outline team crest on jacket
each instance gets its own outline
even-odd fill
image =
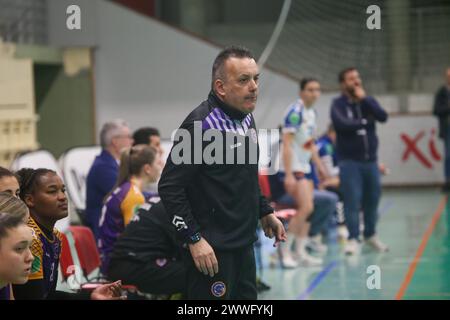
[[[226,291],[226,287],[225,283],[221,281],[216,281],[218,282],[214,282],[211,287],[211,291],[212,295],[219,298],[225,295]]]
[[[163,258],[158,258],[160,259],[156,259],[156,264],[160,267],[162,267],[166,265],[167,263],[167,259]]]

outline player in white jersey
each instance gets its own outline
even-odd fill
[[[295,267],[299,264],[304,265],[322,265],[322,259],[310,255],[306,249],[309,240],[308,235],[310,224],[308,219],[314,209],[313,198],[314,184],[312,180],[312,169],[310,163],[312,159],[321,179],[327,174],[320,160],[315,143],[316,121],[316,113],[313,106],[320,95],[320,84],[316,79],[307,78],[300,81],[300,99],[289,107],[284,119],[282,149],[281,153],[282,157],[279,176],[284,182],[284,186],[288,194],[293,197],[297,206],[297,214],[290,219],[288,230],[288,241],[282,245],[283,267]],[[295,251],[291,250],[295,241]]]

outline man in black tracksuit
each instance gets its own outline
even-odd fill
[[[159,194],[171,220],[180,235],[189,245],[190,254],[186,251],[187,279],[187,299],[256,299],[256,273],[253,246],[256,236],[256,229],[259,218],[267,236],[276,238],[275,242],[286,240],[284,228],[261,193],[258,182],[258,144],[254,119],[251,113],[255,107],[258,90],[259,70],[253,57],[247,49],[233,46],[223,50],[215,59],[212,75],[212,90],[207,99],[189,114],[177,132],[182,138],[174,144],[159,182]]]

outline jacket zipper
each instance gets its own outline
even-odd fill
[[[363,136],[363,142],[365,149],[365,159],[368,160],[369,158],[368,150],[369,148],[368,138],[367,134],[367,130],[366,129],[362,129],[366,132],[365,133]],[[356,105],[356,110],[358,114],[359,119],[362,120],[362,114],[361,110],[360,105],[358,102]]]

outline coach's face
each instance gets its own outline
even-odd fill
[[[341,85],[343,91],[349,93],[347,94],[353,95],[353,93],[356,87],[361,87],[362,85],[362,81],[359,72],[356,70],[351,70],[346,73],[342,82]]]
[[[235,108],[244,113],[251,113],[255,108],[257,99],[258,91],[259,69],[254,59],[248,58],[240,58],[232,57],[227,59],[224,65],[224,79],[217,80],[215,84],[216,88],[216,92],[222,99],[225,103]]]

